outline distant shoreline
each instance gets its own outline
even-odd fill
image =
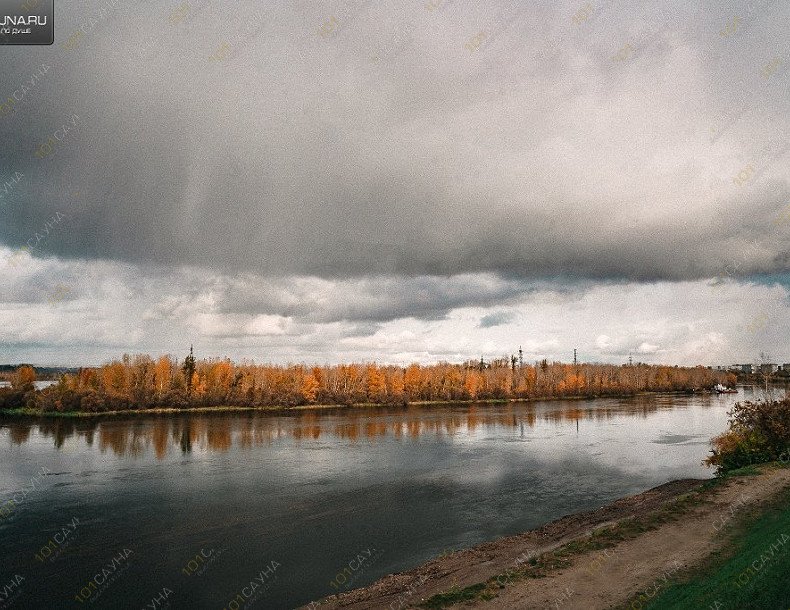
[[[59,412],[20,408],[14,409],[0,409],[0,418],[11,417],[55,418],[86,418],[107,416],[136,415],[162,415],[202,413],[263,412],[267,413],[289,411],[303,411],[337,409],[377,409],[389,407],[411,407],[464,404],[482,404],[486,405],[520,403],[632,398],[640,396],[663,395],[683,396],[688,395],[715,394],[710,391],[700,391],[681,390],[677,391],[649,391],[619,394],[585,395],[576,396],[494,399],[423,401],[414,401],[406,403],[364,403],[342,404],[324,404],[285,406],[274,405],[253,407],[245,406],[211,406],[180,408],[174,407],[164,407],[145,409],[129,409],[100,412],[67,411]]]

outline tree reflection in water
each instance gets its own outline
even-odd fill
[[[423,435],[447,436],[474,435],[497,428],[513,429],[519,438],[527,438],[538,422],[561,425],[589,420],[601,421],[624,416],[646,418],[649,414],[685,406],[692,397],[658,395],[623,399],[494,404],[451,403],[427,406],[383,407],[367,409],[350,408],[272,412],[209,413],[69,419],[65,418],[38,419],[26,418],[6,419],[0,425],[0,440],[5,436],[12,446],[29,443],[34,428],[43,437],[52,439],[56,448],[61,449],[68,438],[91,447],[97,433],[101,452],[109,450],[119,456],[152,456],[161,461],[172,452],[188,454],[194,451],[226,452],[232,448],[246,450],[288,439],[296,443],[339,440],[355,443],[362,439],[369,442],[386,437],[405,442]],[[693,400],[705,404],[705,397],[695,396]]]

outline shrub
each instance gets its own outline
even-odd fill
[[[0,389],[0,409],[9,409],[20,408],[23,404],[24,392],[20,390],[6,387]]]
[[[739,403],[729,413],[728,431],[712,440],[713,448],[711,454],[706,460],[706,465],[717,467],[717,475],[725,472],[752,464],[774,461],[784,459],[790,446],[790,398]]]
[[[89,390],[80,397],[80,405],[79,410],[83,412],[94,413],[102,411],[102,402],[98,394],[95,390]]]

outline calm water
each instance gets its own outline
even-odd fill
[[[57,381],[51,380],[38,380],[34,382],[34,387],[38,390],[44,389],[48,387],[57,383]],[[5,387],[11,387],[11,383],[7,381],[0,381],[0,388]]]
[[[678,478],[712,476],[701,463],[709,451],[709,438],[725,430],[726,412],[736,400],[750,397],[742,391],[736,396],[669,396],[493,405],[456,405],[365,410],[359,409],[308,412],[129,417],[86,421],[0,420],[0,510],[1,586],[19,580],[3,607],[36,608],[142,608],[167,587],[172,608],[224,608],[258,578],[257,598],[242,607],[292,608],[337,591],[330,583],[358,554],[371,554],[355,574],[354,587],[365,585],[384,575],[413,567],[443,552],[523,531],[570,513],[597,508],[612,500]],[[75,596],[97,575],[100,586],[83,591],[90,599],[80,603]],[[107,568],[127,548],[131,554]],[[187,566],[203,550],[202,560]]]

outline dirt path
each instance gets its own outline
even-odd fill
[[[559,548],[572,540],[586,538],[590,531],[634,515],[646,516],[687,492],[699,490],[702,482],[694,480],[675,481],[638,495],[625,498],[593,512],[565,517],[536,530],[484,544],[440,558],[408,572],[388,576],[365,588],[354,590],[305,607],[328,609],[406,608],[454,587],[463,588],[498,576],[501,583],[507,583],[491,601],[464,602],[463,607],[595,609],[621,604],[637,593],[659,589],[677,571],[697,563],[709,555],[721,542],[720,533],[730,527],[743,512],[743,508],[763,501],[790,484],[790,469],[770,468],[755,476],[733,478],[724,484],[704,492],[705,502],[696,505],[680,518],[608,549],[574,556],[570,565],[550,572],[545,578],[511,579],[507,576],[528,558]]]

